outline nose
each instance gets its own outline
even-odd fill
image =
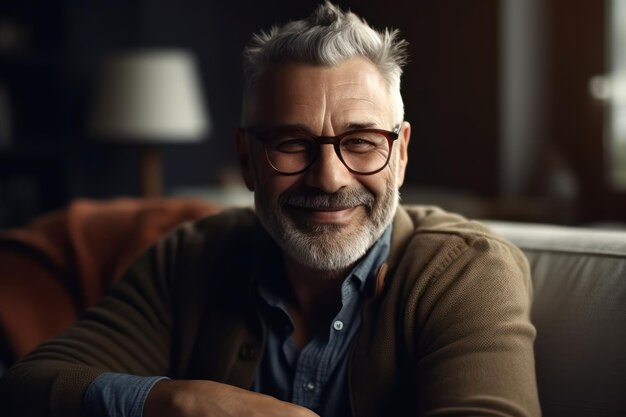
[[[319,153],[316,160],[313,164],[305,173],[305,182],[307,186],[313,187],[321,190],[327,193],[333,193],[350,184],[353,179],[353,176],[337,155],[333,146],[329,144],[324,144],[320,146]]]

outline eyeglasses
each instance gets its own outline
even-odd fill
[[[360,129],[348,131],[336,136],[314,136],[306,131],[289,128],[284,128],[261,131],[253,129],[246,129],[247,132],[263,143],[267,160],[271,167],[277,172],[284,175],[295,175],[306,171],[316,160],[320,152],[320,146],[324,144],[332,144],[338,157],[350,172],[363,175],[371,175],[383,170],[389,162],[393,143],[399,136],[400,126],[398,126],[392,131],[377,129]]]

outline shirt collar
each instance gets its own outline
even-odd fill
[[[382,234],[367,252],[355,266],[345,280],[344,285],[349,282],[351,283],[361,292],[375,280],[379,267],[389,258],[391,240],[392,224],[389,224]],[[269,264],[274,266],[268,268],[268,265],[261,269],[259,288],[261,297],[271,305],[276,306],[282,302],[283,297],[279,294],[275,286],[276,282],[272,283],[268,282],[267,277],[273,277],[284,276],[284,271],[281,267],[271,262]]]
[[[363,291],[366,286],[375,279],[378,270],[388,257],[390,252],[390,248],[392,225],[390,224],[379,238],[360,261],[356,265],[348,277],[357,283],[359,290]]]

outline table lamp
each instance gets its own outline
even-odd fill
[[[211,127],[206,113],[201,91],[201,85],[194,57],[189,51],[182,49],[149,49],[117,54],[105,60],[100,69],[94,94],[94,100],[89,125],[90,132],[98,139],[142,145],[141,168],[141,187],[143,196],[158,196],[162,194],[162,162],[160,145],[199,142],[207,137]]]

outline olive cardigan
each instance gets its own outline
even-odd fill
[[[382,267],[364,305],[362,325],[353,342],[349,360],[348,379],[352,413],[356,417],[395,416],[539,416],[533,353],[534,329],[529,319],[531,284],[527,262],[519,249],[491,233],[485,226],[432,207],[400,207],[394,217],[390,257]],[[182,225],[141,256],[125,276],[95,308],[87,310],[76,324],[59,336],[42,344],[0,378],[0,416],[81,416],[83,395],[90,382],[101,372],[110,371],[141,375],[165,375],[179,379],[209,379],[250,389],[264,349],[265,325],[260,315],[255,274],[261,262],[281,262],[280,250],[264,231],[251,209],[235,209]]]

